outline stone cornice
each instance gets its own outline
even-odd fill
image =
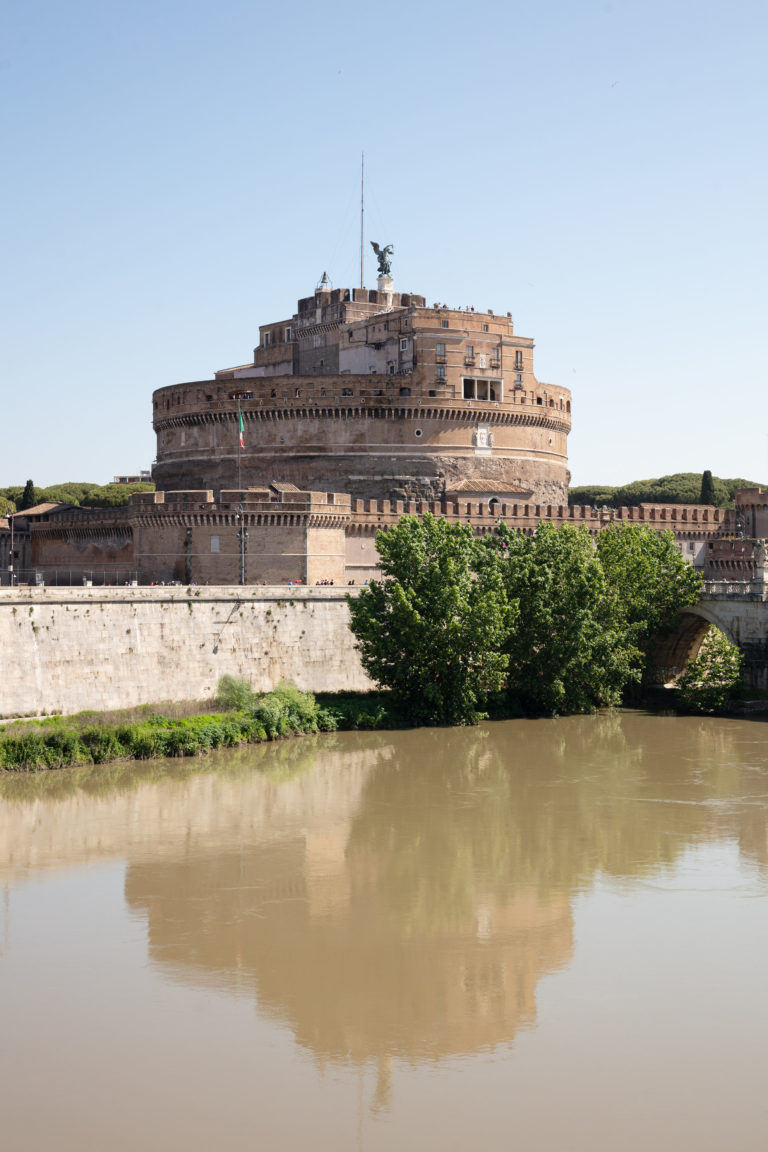
[[[570,416],[556,409],[535,405],[510,406],[503,402],[492,402],[457,400],[438,406],[417,401],[406,406],[401,403],[383,403],[377,399],[368,403],[349,405],[338,403],[327,405],[320,403],[273,406],[263,406],[241,409],[244,423],[259,423],[301,419],[370,420],[383,419],[387,420],[408,419],[434,420],[464,424],[489,423],[497,425],[540,427],[565,434],[569,434],[571,427]],[[156,431],[215,423],[235,423],[239,417],[236,410],[214,410],[182,414],[156,419],[154,426]]]

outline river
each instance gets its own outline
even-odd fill
[[[476,729],[340,734],[217,753],[205,759],[122,765],[0,778],[0,1142],[5,1152],[240,1149],[391,1152],[521,1148],[528,1152],[763,1151],[768,1132],[768,723],[615,713],[591,717],[494,723]]]

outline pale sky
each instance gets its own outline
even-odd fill
[[[1,29],[4,177],[0,191],[5,242],[1,484],[94,481],[152,465],[151,394],[158,386],[210,377],[217,368],[249,361],[260,324],[288,317],[326,271],[337,288],[359,283],[360,155],[366,155],[366,283],[373,286],[377,267],[368,240],[394,244],[394,287],[453,305],[512,312],[518,334],[536,339],[536,376],[573,391],[573,429],[568,447],[574,484],[616,484],[677,471],[702,471],[768,482],[766,271],[766,147],[768,8],[763,1],[502,2],[377,5],[355,2],[271,4],[213,0],[5,0]]]

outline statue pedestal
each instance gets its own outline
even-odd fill
[[[393,277],[388,274],[379,274],[377,282],[377,287],[379,303],[384,303],[387,307],[391,307],[392,303],[393,283]]]

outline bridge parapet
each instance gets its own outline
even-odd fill
[[[703,596],[713,599],[755,599],[763,601],[768,600],[768,581],[762,577],[749,580],[705,580],[702,587]]]

